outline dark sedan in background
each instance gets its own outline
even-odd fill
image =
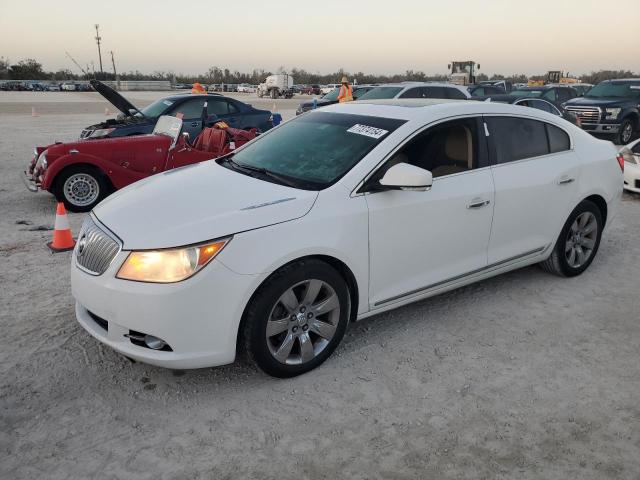
[[[91,86],[121,112],[117,118],[108,120],[85,128],[82,132],[80,138],[87,139],[119,137],[152,133],[157,120],[162,115],[180,116],[183,122],[183,132],[188,132],[193,139],[203,130],[203,116],[205,128],[219,121],[223,121],[232,127],[242,129],[256,128],[260,133],[272,128],[271,112],[257,109],[240,101],[217,94],[182,94],[169,96],[154,102],[140,110],[120,94],[107,85],[97,80],[91,80]],[[206,115],[203,115],[203,105],[207,102]]]
[[[315,100],[317,108],[338,103],[338,97],[340,89],[336,88],[322,97]],[[352,88],[354,101],[356,100],[361,96],[375,87],[374,85],[354,85]],[[314,100],[301,102],[296,111],[296,115],[299,115],[314,108]]]

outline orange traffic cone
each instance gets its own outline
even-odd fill
[[[72,234],[67,217],[65,208],[63,203],[60,201],[57,205],[56,215],[54,229],[53,241],[47,244],[47,245],[53,253],[68,251],[73,249],[75,245],[75,242],[72,237]]]
[[[37,112],[35,107],[32,107],[32,109],[31,116],[33,117],[37,117],[39,116]]]

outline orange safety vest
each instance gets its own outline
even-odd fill
[[[345,85],[340,86],[340,91],[338,96],[338,100],[340,103],[353,101],[352,86],[350,85],[345,86]]]

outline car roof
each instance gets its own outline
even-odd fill
[[[640,78],[628,78],[626,79],[614,79],[606,80],[606,82],[617,83],[640,83]]]
[[[163,100],[171,100],[175,101],[180,100],[191,98],[203,98],[222,97],[221,95],[211,94],[192,94],[188,93],[190,94],[183,94],[173,95],[166,97],[163,98]]]
[[[345,114],[350,114],[398,119],[408,121],[422,122],[441,119],[453,116],[460,115],[505,114],[534,117],[554,123],[558,122],[558,117],[536,109],[499,102],[486,102],[471,100],[430,99],[394,99],[390,100],[363,100],[336,104],[321,108],[323,112],[331,112]]]

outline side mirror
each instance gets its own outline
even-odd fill
[[[430,171],[405,163],[400,163],[389,168],[379,182],[381,185],[390,189],[421,191],[427,191],[432,185],[433,177]]]

